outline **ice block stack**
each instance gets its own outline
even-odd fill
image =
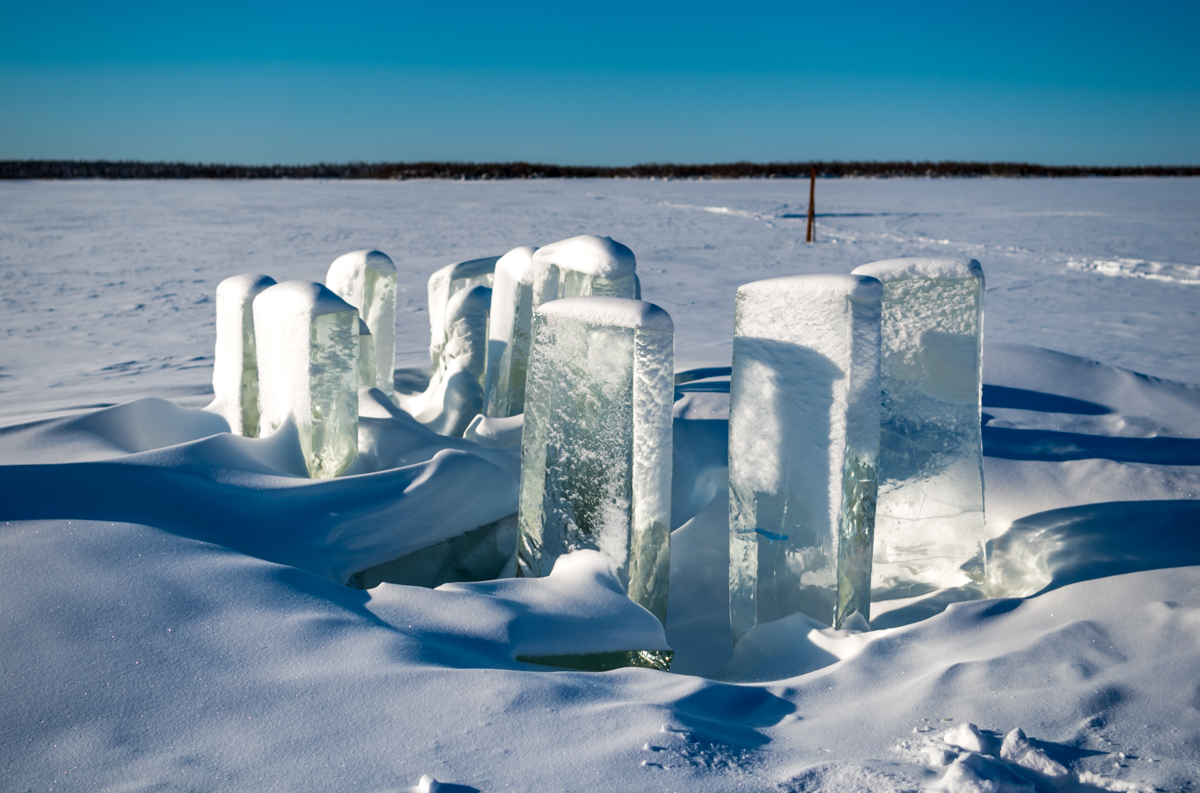
[[[544,279],[541,301],[576,296],[605,296],[640,299],[641,294],[640,283],[636,274],[636,262],[633,252],[626,246],[609,238],[592,235],[580,235],[539,248],[533,255],[533,261]]]
[[[908,258],[877,262],[859,267],[853,272],[879,279],[883,284],[882,315],[882,406],[879,471],[880,476],[873,586],[877,599],[915,595],[931,589],[969,585],[981,586],[985,583],[984,516],[981,427],[981,390],[984,275],[976,260]]]
[[[214,399],[207,409],[222,416],[228,421],[232,433],[256,438],[259,432],[258,371],[252,303],[258,294],[276,283],[270,276],[259,274],[243,274],[224,279],[218,286],[216,292],[216,341],[213,380]]]
[[[443,435],[461,437],[471,420],[483,410],[483,382],[489,310],[492,290],[484,286],[475,286],[454,293],[445,309],[444,341],[440,346],[437,365],[425,392],[411,395],[398,394],[396,400],[400,407],[426,426]]]
[[[545,284],[545,279],[536,277],[539,271],[549,269],[534,267],[533,258],[536,248],[525,246],[513,249],[500,258],[495,267],[488,339],[485,390],[486,415],[495,418],[511,417],[523,413],[526,375],[529,354],[533,311],[541,301],[535,294],[536,286]]]
[[[524,411],[526,372],[529,356],[533,311],[543,303],[562,298],[584,296],[603,296],[640,299],[640,283],[636,274],[636,260],[629,248],[607,237],[580,235],[539,248],[521,247],[506,253],[496,264],[485,392],[487,416],[508,418]]]
[[[442,350],[447,341],[446,329],[449,303],[452,297],[459,292],[478,286],[493,288],[494,272],[500,257],[486,257],[453,263],[436,271],[429,279],[427,285],[431,343],[430,347],[431,363],[435,371],[439,365]]]
[[[518,576],[547,576],[557,558],[580,548],[598,550],[607,558],[631,597],[665,623],[668,595],[672,445],[673,364],[673,325],[668,313],[650,303],[611,297],[584,297],[547,302],[533,313],[533,340],[525,399],[519,523]]]
[[[253,317],[256,335],[261,436],[268,437],[290,420],[295,426],[308,471],[312,478],[331,478],[344,472],[358,455],[358,311],[321,284],[303,281],[288,281],[265,289],[253,300]]]
[[[372,335],[375,357],[375,385],[391,398],[394,394],[393,375],[394,370],[397,275],[395,266],[387,254],[374,250],[361,250],[342,255],[331,264],[326,277],[326,286],[351,306],[358,309],[360,317],[367,325]]]
[[[729,437],[730,514],[730,616],[735,641],[757,624],[799,612],[838,628],[856,613],[869,620],[871,564],[879,429],[879,386],[880,282],[871,277],[807,275],[759,281],[739,287],[736,299]]]

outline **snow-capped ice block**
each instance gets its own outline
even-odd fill
[[[265,289],[254,301],[253,310],[256,335],[259,382],[260,435],[267,438],[290,419],[296,428],[309,476],[315,479],[331,478],[344,472],[358,454],[358,310],[318,283],[291,280]]]
[[[730,616],[735,641],[757,624],[799,613],[838,628],[855,612],[869,620],[871,564],[879,435],[879,356],[881,284],[864,276],[806,275],[760,281],[741,286],[737,292],[730,397],[729,452],[730,502]]]
[[[984,276],[979,262],[971,259],[906,258],[877,262],[853,270],[883,282],[881,381],[882,394],[878,508],[876,525],[873,586],[878,594],[902,597],[935,588],[985,584],[984,497],[981,428],[981,391]]]
[[[447,306],[444,326],[445,341],[441,348],[437,365],[426,391],[411,395],[397,394],[396,400],[400,407],[426,426],[443,435],[461,437],[473,418],[483,411],[483,382],[489,310],[492,290],[482,285],[454,293]]]
[[[523,413],[527,364],[529,354],[533,311],[545,298],[544,289],[547,284],[548,266],[534,266],[533,257],[537,249],[528,245],[511,250],[497,261],[495,267],[488,340],[485,386],[486,415],[495,418],[511,417]],[[553,286],[557,297],[557,281]]]
[[[581,235],[557,242],[538,249],[532,258],[546,284],[540,290],[546,295],[542,301],[552,299],[555,294],[560,298],[579,296],[609,296],[623,298],[640,299],[640,285],[636,272],[636,261],[633,252],[626,246],[609,238],[592,235]]]
[[[276,283],[270,276],[259,274],[241,274],[223,280],[216,289],[216,341],[213,378],[214,400],[206,409],[222,416],[229,422],[231,433],[248,437],[257,437],[259,428],[258,388],[255,335],[252,305],[257,294]]]
[[[500,257],[486,257],[451,264],[436,271],[428,280],[428,305],[431,335],[430,355],[433,368],[437,369],[447,338],[446,330],[449,301],[457,293],[478,286],[492,288],[494,278],[493,274]]]
[[[358,382],[372,388],[377,381],[374,341],[368,325],[360,318],[358,322],[358,351],[357,360]]]
[[[577,549],[594,549],[603,553],[631,598],[665,623],[668,592],[672,465],[673,324],[665,310],[646,302],[610,297],[584,297],[553,301],[536,308],[524,411],[517,576],[547,576],[558,558]]]
[[[397,276],[395,265],[387,255],[377,250],[361,250],[342,255],[331,264],[326,277],[326,286],[349,304],[359,310],[360,317],[367,325],[371,332],[375,355],[375,386],[392,398],[394,392],[393,379],[395,347]]]

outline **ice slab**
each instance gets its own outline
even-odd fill
[[[807,275],[760,281],[744,285],[737,291],[730,398],[729,453],[730,499],[730,616],[735,641],[757,624],[799,613],[838,628],[855,612],[869,620],[871,559],[879,434],[879,345],[881,284],[871,277]]]
[[[270,276],[259,274],[241,274],[224,279],[216,288],[216,340],[213,379],[214,401],[205,409],[223,416],[228,421],[231,433],[257,438],[259,429],[258,384],[254,322],[252,304],[258,294],[276,283]]]
[[[447,342],[446,327],[449,301],[456,293],[478,286],[492,288],[496,266],[501,257],[485,257],[451,264],[436,271],[427,281],[428,303],[431,338],[430,352],[433,369],[438,367],[443,348]]]
[[[332,478],[344,472],[356,458],[358,447],[358,310],[318,283],[290,280],[264,289],[253,302],[259,381],[260,436],[267,437],[290,421],[295,425],[307,469],[312,479]]]
[[[547,266],[535,266],[532,260],[537,248],[524,246],[509,251],[496,262],[489,324],[485,387],[486,416],[497,418],[511,417],[523,413],[526,375],[530,345],[533,310],[544,301],[549,270]]]
[[[358,352],[357,359],[358,383],[367,385],[371,388],[377,382],[374,340],[369,328],[365,322],[360,318],[358,322]]]
[[[438,357],[438,363],[425,392],[411,395],[396,394],[396,402],[419,422],[443,435],[461,437],[473,418],[483,412],[483,383],[489,311],[492,289],[482,286],[475,286],[455,293],[448,303],[443,327],[445,340]]]
[[[668,314],[657,306],[624,298],[584,297],[547,302],[535,311],[524,415],[517,575],[530,577],[547,575],[560,557],[580,549],[596,549],[607,559],[629,596],[665,623],[668,593],[671,499],[673,366],[673,326]]]
[[[339,256],[331,265],[326,276],[326,286],[345,301],[359,310],[359,315],[369,328],[373,338],[376,378],[373,384],[390,397],[394,394],[392,375],[394,369],[397,278],[395,265],[387,255],[377,250],[359,250]]]
[[[632,251],[626,246],[607,237],[580,235],[539,248],[533,256],[533,262],[544,275],[547,285],[543,291],[554,293],[560,298],[594,295],[636,299],[641,297],[640,283],[636,274],[636,260]]]
[[[882,395],[878,501],[872,586],[877,598],[914,596],[928,590],[972,585],[983,587],[985,580],[984,494],[981,426],[982,348],[984,274],[978,261],[962,258],[904,258],[877,262],[853,270],[883,282],[881,374]]]

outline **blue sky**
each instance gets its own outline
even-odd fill
[[[474,161],[521,160],[573,164],[851,159],[1017,160],[1061,164],[1200,164],[1200,3],[760,3],[387,3],[73,2],[0,0],[0,158],[128,159],[252,163],[445,160]]]

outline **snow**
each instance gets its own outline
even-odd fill
[[[5,779],[15,789],[413,789],[426,774],[445,790],[909,791],[929,787],[996,789],[1030,779],[1037,790],[1189,790],[1200,762],[1200,551],[1200,387],[1196,278],[1200,181],[1086,178],[1082,180],[821,180],[817,187],[818,244],[803,244],[807,185],[786,180],[723,182],[12,182],[0,184],[0,575],[6,583],[0,632],[6,694],[0,707]],[[594,231],[610,234],[635,250],[646,295],[673,317],[678,370],[710,369],[676,384],[670,599],[665,637],[674,671],[562,672],[517,661],[515,655],[579,653],[664,638],[657,619],[618,596],[601,564],[546,578],[424,588],[382,584],[364,592],[341,586],[350,574],[504,519],[516,510],[516,449],[439,436],[398,411],[381,391],[360,390],[360,468],[334,480],[307,480],[294,436],[232,437],[224,418],[200,409],[212,400],[215,285],[238,271],[319,281],[332,258],[352,248],[379,248],[399,261],[398,362],[428,366],[427,277],[446,262]],[[863,263],[903,256],[977,258],[988,272],[983,401],[987,523],[998,579],[991,600],[948,589],[872,605],[872,631],[835,631],[798,616],[756,627],[732,649],[725,592],[729,559],[725,447],[734,292],[739,285],[786,274],[847,273]],[[982,753],[943,741],[944,733],[976,724]],[[1126,262],[1129,277],[1071,263]]]
[[[628,247],[608,237],[601,237],[594,235],[582,235],[545,245],[532,255],[535,264],[555,265],[561,268],[612,281],[629,277],[636,272],[636,260],[634,254]]]
[[[613,297],[595,296],[566,298],[544,304],[537,309],[537,313],[550,317],[567,318],[593,325],[673,332],[674,326],[670,315],[658,306],[647,302]]]

